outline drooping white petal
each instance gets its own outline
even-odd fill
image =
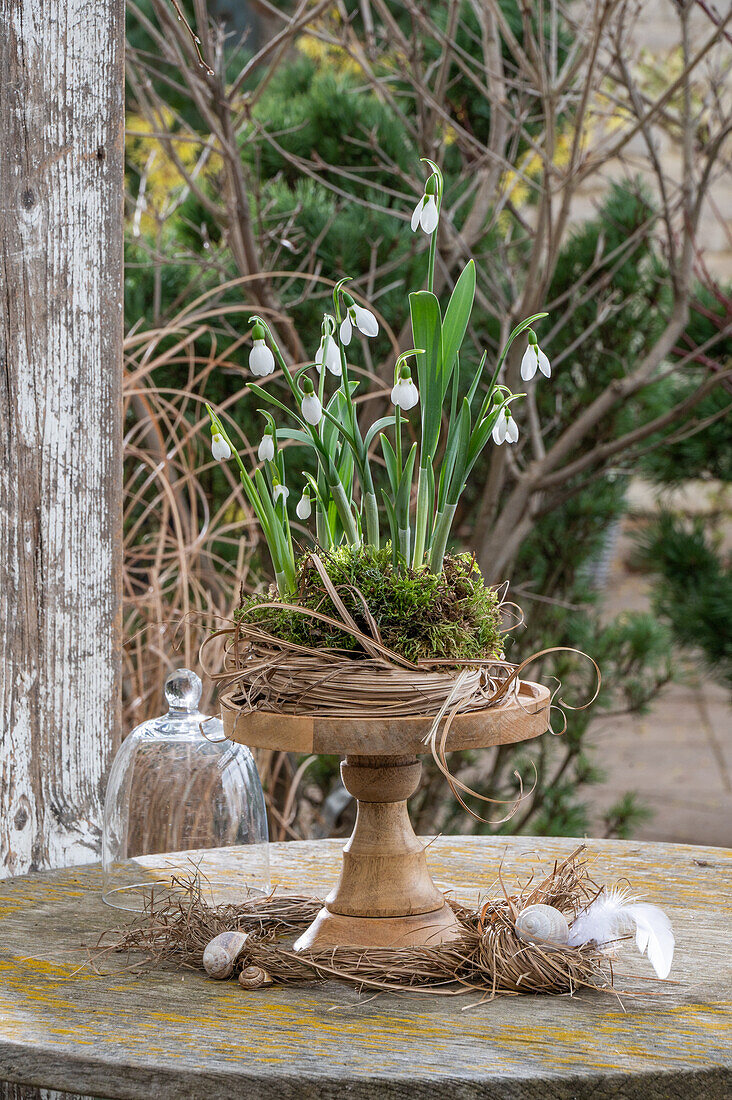
[[[504,443],[506,439],[507,429],[507,420],[505,410],[501,410],[492,432],[492,437],[495,444],[500,445]]]
[[[304,495],[303,495],[298,502],[296,509],[297,516],[302,520],[306,520],[311,517],[312,508],[310,498]]]
[[[272,373],[275,369],[275,363],[274,356],[270,348],[267,347],[264,340],[255,340],[254,345],[249,355],[249,366],[252,374],[258,377],[264,377]]]
[[[417,387],[411,379],[401,379],[393,388],[391,392],[391,401],[394,406],[398,406],[403,410],[407,411],[417,405],[419,398]]]
[[[340,326],[340,338],[341,342],[344,347],[350,344],[352,336],[352,323],[348,310]]]
[[[429,195],[425,204],[421,212],[420,223],[422,228],[425,233],[430,234],[434,232],[437,227],[439,219],[438,209],[436,199],[434,195]]]
[[[322,406],[320,401],[315,393],[304,396],[301,406],[302,415],[306,422],[314,426],[318,424],[322,417]]]
[[[522,380],[529,381],[533,378],[536,372],[538,363],[537,358],[537,352],[536,345],[529,344],[522,358],[520,370]]]
[[[289,496],[289,489],[285,486],[281,484],[275,484],[273,491],[273,497],[275,504],[281,497],[286,504],[286,502]]]
[[[342,375],[342,366],[340,354],[338,347],[332,336],[327,336],[326,341],[325,357],[324,359],[325,365],[330,373],[338,377]]]
[[[549,359],[543,351],[537,347],[538,359],[538,366],[540,371],[548,378],[551,376],[551,367]]]
[[[260,442],[258,449],[258,456],[260,461],[273,461],[275,453],[274,438],[269,434],[265,434]]]
[[[327,339],[324,335],[321,339],[319,346],[314,359],[315,366],[319,374],[322,373],[323,368],[325,365],[325,348]]]
[[[507,422],[505,438],[508,443],[517,443],[519,436],[519,430],[516,422],[512,416],[507,417]]]
[[[354,320],[357,327],[361,332],[368,337],[374,337],[378,335],[379,329],[378,321],[373,313],[369,310],[356,304],[352,308],[354,315]]]
[[[411,219],[411,228],[414,233],[420,226],[421,215],[424,202],[424,195],[419,200],[414,209]]]
[[[215,433],[212,437],[211,447],[213,458],[218,461],[224,461],[231,457],[231,449],[226,441],[221,434]]]

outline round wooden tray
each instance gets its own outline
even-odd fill
[[[261,711],[244,712],[222,708],[223,725],[228,739],[253,747],[305,753],[400,756],[428,752],[422,740],[431,730],[433,717],[381,717],[377,718],[300,716]],[[528,681],[521,681],[518,698],[501,705],[457,715],[452,722],[445,746],[447,751],[478,748],[515,743],[540,736],[548,730],[550,722],[550,690],[542,685]]]

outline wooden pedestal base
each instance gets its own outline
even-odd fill
[[[327,908],[323,908],[316,919],[299,938],[294,946],[295,951],[312,950],[342,946],[358,946],[398,948],[417,945],[432,945],[459,938],[460,927],[453,912],[447,904],[443,904],[442,908],[427,914],[386,918],[348,917],[332,913]]]
[[[340,765],[344,786],[357,800],[357,818],[353,834],[344,849],[343,866],[338,884],[328,897],[321,913],[295,944],[295,951],[338,946],[394,946],[433,944],[457,938],[461,932],[457,920],[430,876],[422,842],[415,836],[409,819],[406,800],[417,789],[422,767],[415,756],[350,756]]]

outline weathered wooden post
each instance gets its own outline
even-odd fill
[[[0,689],[0,876],[97,859],[104,778],[118,735],[120,663],[121,523],[121,429],[123,118],[123,0],[0,0]]]

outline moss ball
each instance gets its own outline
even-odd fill
[[[377,625],[384,645],[407,660],[436,659],[449,663],[456,660],[498,658],[502,652],[499,599],[494,588],[487,587],[471,555],[446,555],[441,574],[430,573],[427,569],[393,568],[390,548],[344,546],[328,553],[321,551],[319,555],[327,573],[350,615],[364,634],[371,634],[360,593]],[[336,649],[367,656],[359,642],[346,632],[282,606],[257,608],[264,602],[281,602],[275,590],[265,595],[246,597],[236,615],[258,625],[277,638],[307,647]],[[305,554],[297,563],[297,596],[291,601],[301,607],[338,619],[339,615],[324,587],[310,554]]]

